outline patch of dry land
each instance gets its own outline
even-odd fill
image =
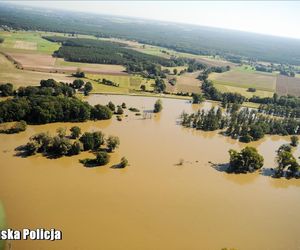
[[[201,84],[201,80],[200,82],[197,78],[200,73],[200,71],[195,71],[197,72],[189,73],[185,73],[181,75],[173,76],[175,75],[169,75],[166,82],[167,82],[166,85],[167,87],[165,91],[174,93],[181,92],[187,93],[185,92],[194,93],[201,93],[201,87],[200,89]],[[169,83],[167,81],[173,78],[176,78],[177,80],[175,86],[173,86]]]
[[[296,77],[291,77],[280,75],[278,75],[276,85],[276,93],[278,93],[280,95],[288,95],[300,96],[300,78]]]
[[[6,54],[12,58],[13,60],[19,64],[21,68],[28,70],[44,72],[61,73],[74,73],[79,69],[87,73],[98,74],[96,73],[103,74],[126,75],[124,66],[118,65],[97,64],[75,63],[71,62],[67,62],[60,58],[55,58],[48,54],[32,53],[7,52],[6,52]]]
[[[64,74],[54,73],[38,72],[27,70],[23,70],[16,68],[17,67],[2,54],[0,54],[0,83],[11,83],[15,85],[15,87],[33,85],[37,85],[39,84],[41,79],[48,79],[52,78],[56,80],[56,81],[71,82],[75,79],[74,78]]]
[[[211,107],[211,103],[192,105],[184,100],[163,99],[163,111],[159,114],[152,114],[152,119],[142,119],[126,109],[121,123],[114,116],[111,120],[80,123],[56,123],[45,125],[29,125],[26,131],[15,135],[0,134],[0,196],[5,209],[8,228],[55,228],[63,231],[63,240],[59,241],[10,241],[11,249],[31,250],[36,249],[70,249],[159,250],[187,250],[232,248],[246,250],[283,249],[296,250],[300,243],[299,235],[300,229],[300,179],[274,179],[268,176],[267,168],[274,167],[274,160],[278,146],[289,142],[289,137],[265,136],[262,140],[248,144],[257,148],[266,160],[262,173],[242,174],[230,174],[214,169],[209,162],[226,164],[229,160],[228,149],[241,150],[246,145],[214,132],[207,132],[185,128],[175,123],[182,111],[190,112],[195,111],[202,107],[207,109]],[[107,135],[117,135],[121,142],[120,147],[112,154],[110,163],[105,166],[93,168],[85,168],[78,160],[94,156],[87,152],[77,156],[49,159],[39,154],[25,158],[15,156],[15,148],[27,142],[30,136],[36,133],[49,131],[53,135],[58,127],[70,128],[75,125],[81,127],[83,132],[101,130]],[[156,98],[120,96],[91,95],[87,100],[92,104],[106,104],[110,101],[118,105],[124,102],[130,107],[136,107],[142,112],[152,110]],[[129,166],[124,169],[110,168],[121,160],[124,155],[129,160]],[[300,155],[298,146],[293,155]],[[183,165],[178,165],[179,159],[183,159]]]

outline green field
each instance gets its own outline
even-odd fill
[[[4,42],[0,45],[0,48],[5,51],[5,50],[10,51],[21,51],[36,52],[48,54],[52,54],[53,52],[59,48],[59,44],[53,43],[46,40],[42,38],[42,36],[47,34],[48,33],[36,32],[10,32],[0,31],[0,36],[4,38]]]
[[[93,74],[88,74],[87,73],[86,78],[91,81],[93,85],[93,89],[92,93],[98,93],[102,92],[113,93],[131,93],[129,92],[136,90],[134,91],[140,90],[140,87],[143,83],[146,87],[146,90],[153,90],[152,84],[153,85],[154,84],[154,80],[150,79],[149,80],[136,75],[115,75]],[[119,87],[109,86],[96,82],[95,80],[101,79],[102,80],[103,78],[107,79],[119,84]]]

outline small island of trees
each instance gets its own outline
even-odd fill
[[[79,161],[88,167],[105,165],[109,163],[110,157],[109,153],[111,153],[120,146],[120,141],[118,137],[110,135],[106,139],[104,134],[100,131],[86,132],[81,135],[81,130],[77,125],[70,128],[70,135],[66,135],[66,128],[58,128],[56,131],[56,135],[52,136],[48,133],[39,133],[31,136],[29,142],[25,145],[21,146],[16,149],[21,156],[30,156],[39,153],[49,158],[58,158],[64,156],[78,155],[83,151],[90,151],[96,155],[96,159],[84,159]],[[120,168],[125,168],[128,164],[127,159],[123,157],[120,164]]]

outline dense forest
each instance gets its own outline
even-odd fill
[[[187,52],[195,54],[212,55],[220,55],[231,61],[238,62],[243,58],[281,63],[300,65],[300,45],[298,39],[292,39],[269,36],[214,28],[183,24],[152,21],[138,20],[132,18],[114,17],[110,16],[72,12],[54,10],[45,12],[44,10],[34,9],[17,6],[1,3],[0,10],[0,25],[14,29],[35,30],[40,30],[67,33],[72,34],[88,34],[103,37],[115,37],[139,41],[143,43],[162,46],[183,52]]]
[[[168,66],[166,67],[181,66],[184,64],[184,60],[175,58],[169,59],[143,53],[124,47],[127,45],[120,43],[92,39],[76,38],[71,38],[55,36],[49,37],[43,37],[51,42],[58,42],[62,44],[58,51],[54,52],[54,56],[61,57],[68,61],[88,63],[113,64],[117,64],[126,66],[127,72],[140,72],[147,71],[150,76],[162,76],[162,72],[160,66]]]

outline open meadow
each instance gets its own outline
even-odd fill
[[[235,92],[240,93],[248,97],[256,95],[263,97],[272,96],[276,89],[276,74],[258,72],[253,70],[250,66],[248,67],[242,66],[244,67],[238,67],[226,72],[222,73],[214,73],[210,74],[209,79],[213,81],[214,85],[222,92]],[[247,92],[248,88],[255,88],[257,92]]]

